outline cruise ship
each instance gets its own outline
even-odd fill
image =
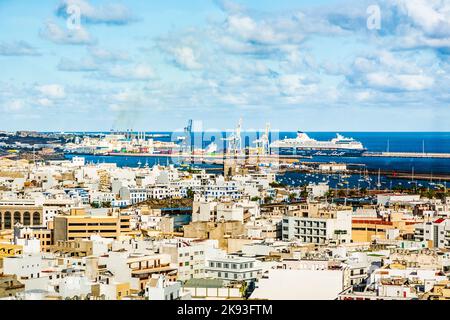
[[[327,141],[320,141],[310,138],[306,133],[298,131],[296,138],[287,138],[283,140],[274,141],[270,146],[271,152],[272,154],[287,155],[312,156],[329,156],[344,157],[348,156],[350,157],[361,156],[366,150],[362,144],[363,143],[357,141],[352,138],[347,138],[339,134],[334,139]]]

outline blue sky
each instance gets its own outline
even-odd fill
[[[132,128],[136,130],[174,130],[182,128],[189,119],[202,120],[204,129],[231,129],[242,116],[245,129],[262,129],[267,121],[277,130],[334,131],[449,131],[450,109],[450,0],[382,0],[378,1],[310,0],[201,0],[129,1],[111,0],[0,0],[0,108],[3,112],[0,124],[1,130],[86,131]],[[79,29],[67,28],[68,7],[80,8],[81,17]],[[373,4],[380,9],[380,28],[370,29],[366,26],[370,15],[367,10]]]

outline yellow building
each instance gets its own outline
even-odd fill
[[[23,248],[22,246],[8,243],[0,243],[0,268],[4,267],[3,266],[3,258],[7,257],[11,257],[21,255],[23,252]]]
[[[22,293],[25,289],[25,285],[19,281],[17,280],[17,276],[13,275],[0,275],[0,298],[14,297],[17,293]]]
[[[54,245],[50,247],[50,252],[55,253],[63,254],[64,255],[68,255],[72,257],[87,257],[93,255],[93,242],[89,240],[77,239],[76,240],[64,241],[57,241]]]
[[[116,292],[116,299],[118,300],[122,300],[122,298],[123,298],[130,295],[130,284],[127,282],[123,283],[119,283],[115,284]]]
[[[433,288],[428,295],[428,299],[431,300],[450,300],[450,281],[446,280],[433,285],[435,286]]]
[[[36,206],[31,203],[33,201],[17,201],[11,200],[10,202],[6,201],[2,201],[0,204],[0,230],[4,230],[13,229],[15,224],[19,223],[25,226],[40,226],[43,222],[43,211],[42,206]]]
[[[78,239],[83,239],[88,238],[92,235],[98,235],[105,238],[110,238],[117,239],[120,235],[131,231],[130,224],[130,216],[121,215],[113,216],[90,216],[73,215],[69,216],[56,216],[54,219],[54,241],[68,241]]]

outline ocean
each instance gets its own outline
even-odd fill
[[[450,132],[339,132],[344,136],[353,138],[361,142],[370,152],[414,152],[441,153],[450,153]],[[310,160],[302,158],[302,161],[347,163],[364,165],[370,170],[394,170],[406,172],[410,172],[414,169],[415,173],[432,174],[450,174],[450,159],[399,158],[352,157],[351,157],[316,157]],[[86,161],[95,162],[117,163],[119,167],[137,167],[139,162],[143,165],[147,162],[150,166],[158,163],[164,165],[174,160],[166,157],[133,157],[113,156],[109,157],[99,156],[86,156]],[[224,143],[221,139],[230,136],[230,132],[224,133],[193,133],[192,138],[196,147],[205,147],[213,141],[220,146]],[[319,140],[329,140],[336,136],[336,132],[312,132],[307,134],[312,138]],[[154,140],[167,141],[177,141],[177,137],[182,136],[182,133],[158,132],[149,132],[146,134],[166,134],[170,137],[157,138]],[[260,137],[262,133],[242,133],[244,146],[251,146],[253,140]],[[288,137],[292,138],[296,136],[296,132],[271,133],[271,140]],[[71,155],[66,156],[70,159]]]

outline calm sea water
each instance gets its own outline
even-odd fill
[[[388,151],[395,152],[419,152],[440,153],[450,153],[450,132],[338,132],[347,137],[351,137],[361,142],[369,151],[378,152]],[[196,147],[203,147],[207,145],[212,141],[216,142],[219,146],[223,144],[222,138],[230,137],[233,132],[206,132],[204,133],[192,133],[191,137]],[[167,135],[167,137],[155,138],[155,140],[164,141],[177,141],[177,137],[182,137],[184,133],[178,132],[147,132],[146,135],[159,134]],[[336,132],[306,132],[310,137],[319,140],[329,140],[336,137]],[[242,138],[244,145],[252,145],[253,140],[260,137],[263,132],[243,132]],[[294,138],[297,132],[272,132],[270,138],[272,140],[287,138]],[[75,133],[78,134],[110,134],[107,132],[91,132],[89,133]]]
[[[353,138],[361,142],[369,151],[376,152],[415,152],[442,153],[450,153],[450,132],[368,132],[339,132],[344,136]],[[368,169],[377,170],[394,170],[411,172],[413,168],[416,173],[437,174],[450,174],[450,159],[390,158],[348,157],[316,157],[312,160],[302,159],[302,161],[348,163],[365,165]],[[146,163],[150,166],[158,163],[164,165],[172,162],[174,160],[166,157],[158,157],[86,156],[86,161],[97,163],[97,162],[114,163],[121,167],[137,167],[139,162],[143,167]],[[192,133],[192,139],[196,147],[205,147],[213,141],[221,147],[224,143],[221,138],[229,137],[231,133]],[[307,134],[312,138],[319,140],[329,140],[336,136],[336,132],[313,132]],[[252,141],[260,137],[260,133],[251,132],[242,134],[244,146],[253,146]],[[272,133],[271,140],[296,137],[296,132]],[[182,136],[182,133],[159,132],[159,134],[166,134],[170,137],[157,138],[156,140],[167,141],[177,141],[177,137]],[[147,134],[155,134],[154,131]],[[71,155],[65,156],[70,159]]]

